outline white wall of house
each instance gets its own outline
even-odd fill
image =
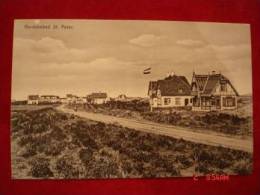
[[[27,100],[27,104],[31,105],[36,104],[40,103],[39,102],[38,100]]]
[[[56,97],[47,96],[45,97],[40,97],[39,101],[41,102],[56,103],[60,103],[61,102],[60,98]]]
[[[157,107],[158,108],[176,107],[191,106],[192,106],[192,96],[163,96],[159,98],[156,98],[150,99],[150,105],[155,108]]]
[[[87,102],[86,98],[81,97],[76,99],[76,104],[83,104]]]
[[[94,104],[101,104],[106,103],[106,100],[108,99],[104,98],[94,98],[93,101]]]
[[[76,103],[77,99],[77,97],[75,96],[71,96],[73,97],[69,97],[68,96],[67,101],[68,104],[72,104]]]
[[[233,110],[237,108],[237,101],[238,97],[235,95],[220,95],[220,110]],[[207,108],[204,107],[200,105],[199,107],[193,106],[192,109],[194,111],[205,111],[216,110],[219,108],[213,107],[215,106],[210,107],[211,105]]]
[[[224,91],[221,90],[221,86],[220,83],[217,83],[217,84],[214,90],[213,94],[216,95],[234,95],[235,97],[236,93],[235,92],[229,83],[226,84],[226,90]]]
[[[221,97],[221,110],[229,110],[236,109],[237,107],[237,97],[236,93],[229,83],[226,84],[226,88],[223,92],[223,90],[221,90],[221,86],[219,82],[216,86],[214,93],[214,95],[220,95]],[[234,102],[233,104],[229,102],[231,101],[232,103],[231,97],[232,98]],[[230,98],[230,101],[229,101],[227,102],[226,98]]]
[[[221,99],[221,110],[232,110],[237,108],[237,96],[222,96]],[[226,103],[223,102],[226,101]],[[228,99],[230,100],[227,100]]]
[[[64,104],[68,103],[68,99],[66,98],[61,98],[60,100],[62,104]]]

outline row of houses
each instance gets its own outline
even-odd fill
[[[54,95],[29,95],[27,100],[27,104],[31,104],[29,105],[36,104],[82,104],[86,103],[97,104],[101,104],[106,103],[109,99],[106,93],[99,92],[97,93],[93,93],[88,95],[84,97],[80,97],[72,94],[67,94],[66,97],[61,97]]]
[[[237,100],[239,95],[237,91],[229,79],[220,73],[217,73],[214,71],[210,74],[196,74],[194,71],[192,76],[191,85],[188,81],[184,76],[171,75],[162,80],[150,81],[148,91],[149,101],[151,109],[161,108],[184,107],[192,107],[192,110],[197,111],[225,110],[230,109],[237,109]]]
[[[41,95],[43,96],[35,95],[29,95],[27,100],[27,104],[53,104],[60,103],[61,100],[60,100],[59,96],[53,95]]]

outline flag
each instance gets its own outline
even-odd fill
[[[146,69],[143,71],[143,74],[150,74],[151,72],[151,68],[150,67]]]

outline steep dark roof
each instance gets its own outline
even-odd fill
[[[38,100],[39,99],[39,95],[29,95],[28,98],[30,100]]]
[[[149,90],[157,90],[157,85],[158,87],[157,82],[158,81],[150,81],[149,84]]]
[[[225,82],[230,84],[230,85],[233,89],[235,92],[237,96],[238,94],[238,93],[232,84],[229,79],[228,79],[224,76],[222,74],[200,75],[196,75],[194,72],[195,81],[197,84],[199,88],[199,91],[203,93],[201,94],[208,95],[212,94],[217,84],[217,83],[221,82]]]
[[[160,90],[162,96],[173,96],[190,95],[191,93],[190,85],[187,80],[186,78],[187,77],[174,75],[166,78],[164,80],[152,81],[149,84],[149,90]]]
[[[206,83],[205,84],[203,93],[206,94],[210,94],[214,91],[213,90],[218,82],[223,79],[226,79],[220,74],[217,74],[213,75],[208,75],[208,78]]]
[[[107,98],[107,94],[106,93],[102,93],[100,92],[98,93],[93,93],[89,95],[88,94],[88,98]]]
[[[205,85],[207,81],[208,75],[195,75],[195,79],[196,79],[197,86],[201,92],[203,90]]]
[[[191,85],[189,83],[185,76],[178,76],[179,78],[189,86]]]
[[[41,95],[41,97],[45,98],[52,97],[59,98],[59,96],[55,95]]]

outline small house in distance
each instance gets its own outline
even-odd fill
[[[27,104],[31,105],[36,104],[40,103],[39,102],[39,95],[28,95]]]
[[[99,92],[97,93],[93,93],[87,96],[87,102],[93,104],[102,104],[107,102],[108,98],[107,93]]]
[[[40,99],[40,103],[43,104],[54,104],[59,103],[61,102],[59,96],[55,95],[41,95]]]
[[[117,101],[127,101],[128,98],[127,97],[125,94],[121,94],[116,98],[114,99]]]
[[[237,91],[232,84],[229,79],[227,79],[224,75],[220,74],[221,73],[217,74],[213,70],[212,74],[209,74],[201,75],[193,73],[192,82],[191,84],[192,90],[191,94],[193,95],[193,103],[192,110],[197,111],[204,111],[219,110],[236,109],[237,107],[237,98],[239,95]]]
[[[156,108],[165,108],[178,107],[191,106],[192,104],[191,87],[188,81],[185,76],[181,76],[174,75],[170,76],[169,76],[162,80],[154,81],[150,81],[149,85],[148,94],[150,99],[149,101],[151,109]]]
[[[71,94],[67,94],[66,97],[66,103],[69,104],[75,104],[78,98],[78,96]]]

